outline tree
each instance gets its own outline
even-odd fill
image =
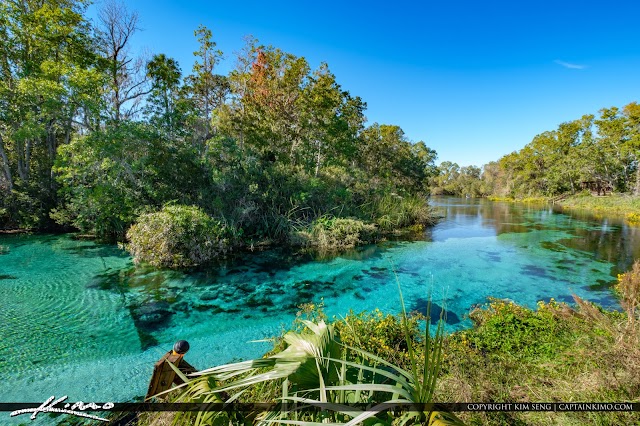
[[[626,133],[627,135],[626,142],[623,148],[623,155],[625,155],[632,160],[632,165],[635,169],[635,180],[633,189],[634,195],[639,196],[640,194],[640,106],[635,101],[623,107],[623,114],[626,120]]]
[[[157,125],[165,130],[168,134],[173,135],[180,131],[180,127],[184,127],[184,123],[185,119],[182,113],[180,103],[184,101],[181,99],[179,91],[181,78],[181,72],[177,61],[162,54],[157,54],[147,63],[147,76],[151,80],[152,90],[147,103],[146,113],[148,114],[150,122]]]
[[[40,226],[47,220],[48,209],[55,203],[55,183],[52,168],[59,146],[68,143],[74,132],[74,124],[83,125],[76,120],[81,111],[88,115],[99,110],[98,93],[102,75],[96,66],[95,45],[87,22],[82,15],[87,5],[85,1],[61,0],[42,2],[29,0],[21,2],[3,2],[0,6],[0,34],[3,38],[0,49],[0,160],[2,203],[10,212],[10,220],[25,226]]]
[[[124,3],[120,3],[116,0],[108,0],[101,9],[98,16],[100,25],[99,32],[100,46],[108,76],[108,81],[106,87],[106,96],[109,107],[108,119],[116,123],[133,118],[139,113],[142,100],[151,91],[145,71],[145,60],[141,57],[133,57],[130,51],[131,40],[138,28],[138,14],[128,10]]]
[[[308,63],[304,59],[271,47],[258,46],[256,39],[251,39],[239,61],[240,67],[230,74],[233,102],[226,110],[224,119],[226,132],[239,140],[241,148],[249,155],[254,155],[263,162],[285,164],[299,164],[303,158],[302,151],[304,147],[303,141],[302,110],[301,106],[303,89],[309,73]],[[251,63],[250,69],[245,65]]]
[[[203,180],[207,175],[201,169],[196,155],[190,146],[167,138],[154,127],[145,123],[123,122],[93,132],[86,136],[76,138],[62,149],[55,168],[64,187],[61,193],[65,203],[51,214],[59,223],[71,225],[83,231],[93,233],[106,240],[122,240],[127,229],[140,214],[158,209],[167,202],[172,201],[191,206],[199,199],[199,191],[207,185]]]
[[[303,148],[301,152],[306,169],[317,177],[322,165],[347,165],[356,152],[357,148],[357,137],[363,126],[364,118],[363,113],[364,105],[359,98],[352,98],[349,93],[341,89],[327,65],[324,63],[308,78],[308,82],[303,89],[300,101]]]
[[[399,126],[391,125],[381,125],[376,123],[363,130],[360,136],[359,155],[358,154],[360,165],[373,181],[374,186],[380,189],[389,187],[393,190],[405,193],[418,193],[425,192],[430,174],[434,167],[435,152],[426,147],[422,142],[414,145],[406,139],[404,132]]]
[[[199,150],[203,152],[205,142],[213,136],[212,120],[214,111],[222,106],[230,92],[230,85],[227,77],[214,73],[217,65],[222,57],[222,51],[216,48],[216,44],[212,37],[212,32],[206,27],[201,25],[194,33],[201,47],[193,53],[197,58],[193,66],[193,73],[185,79],[186,86],[185,91],[190,98],[197,113],[197,120],[190,125],[195,130],[194,141]]]
[[[624,148],[628,139],[625,120],[617,107],[605,108],[600,110],[600,117],[594,121],[596,127],[597,135],[596,145],[597,151],[596,173],[598,178],[605,182],[605,183],[622,191],[626,191],[629,178],[629,169],[631,158],[629,158]]]

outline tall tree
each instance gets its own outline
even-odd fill
[[[230,92],[230,85],[227,77],[215,73],[216,68],[222,57],[223,52],[217,48],[211,30],[201,24],[194,33],[200,45],[199,49],[193,53],[196,57],[192,74],[185,78],[185,88],[192,101],[198,117],[192,124],[194,131],[194,143],[202,153],[205,146],[205,142],[213,136],[214,128],[212,121],[214,111],[223,105]]]
[[[132,37],[138,29],[138,12],[128,10],[125,4],[115,0],[108,0],[101,9],[98,16],[99,21],[100,47],[108,74],[108,80],[106,90],[108,106],[108,117],[110,121],[115,123],[135,117],[140,111],[141,104],[145,95],[151,92],[145,70],[145,59],[140,56],[134,56],[131,50]]]
[[[302,161],[310,172],[317,176],[323,165],[347,165],[356,153],[357,147],[357,137],[363,126],[364,120],[363,111],[365,107],[359,98],[352,98],[349,93],[341,89],[327,65],[323,63],[308,79],[308,83],[304,86],[299,105],[301,112],[302,137],[304,146],[301,152]]]
[[[180,127],[184,127],[184,118],[180,106],[181,101],[180,90],[181,73],[180,68],[176,60],[163,54],[156,54],[147,65],[147,76],[151,79],[152,89],[149,99],[148,98],[146,112],[150,121],[163,129],[170,135],[174,135],[178,132]]]
[[[625,155],[632,160],[631,167],[635,167],[635,181],[633,187],[634,195],[639,196],[640,194],[640,106],[637,102],[633,102],[623,107],[623,114],[626,120],[626,132],[627,136],[625,145],[623,150]]]

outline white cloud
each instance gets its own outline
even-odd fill
[[[569,69],[576,69],[581,70],[587,68],[587,66],[585,65],[575,64],[566,62],[559,60],[558,60],[553,61],[557,64]]]

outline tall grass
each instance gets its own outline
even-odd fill
[[[359,245],[371,243],[375,241],[379,236],[375,225],[371,224],[367,224],[359,220],[351,218],[339,218],[323,215],[315,220],[305,229],[294,233],[293,237],[299,245],[314,247],[324,252],[332,252],[352,248]]]
[[[372,211],[372,220],[384,231],[392,231],[413,225],[431,225],[435,223],[437,218],[433,213],[424,198],[416,196],[402,196],[395,194],[387,194],[375,200]]]

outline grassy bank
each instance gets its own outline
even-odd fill
[[[640,222],[640,197],[623,194],[614,194],[606,196],[593,196],[589,194],[580,194],[571,196],[566,199],[559,202],[564,208],[590,210],[595,212],[625,216],[626,218],[635,222]]]
[[[543,203],[548,202],[548,198],[544,197],[531,197],[517,198],[509,197],[491,196],[486,197],[491,201],[504,202],[530,203]]]
[[[606,312],[577,298],[577,307],[556,303],[542,304],[534,311],[503,301],[493,301],[487,309],[477,311],[472,314],[475,325],[473,329],[451,335],[446,341],[444,371],[438,382],[437,400],[448,401],[519,402],[605,402],[640,401],[640,344],[637,321],[628,321],[627,315],[617,312]],[[459,414],[468,425],[581,425],[588,424],[609,425],[636,424],[640,419],[639,413],[555,412],[478,412]]]

